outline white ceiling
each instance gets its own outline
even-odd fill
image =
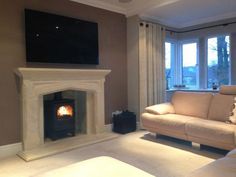
[[[155,21],[167,26],[176,28],[180,28],[189,27],[195,25],[217,21],[236,17],[236,0],[133,0],[127,3],[121,3],[117,0],[70,0],[77,2],[97,7],[116,12],[124,14],[128,17],[134,15],[138,15],[142,18],[149,20]]]

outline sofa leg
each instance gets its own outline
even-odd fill
[[[196,149],[197,150],[201,150],[200,147],[201,149],[201,145],[198,143],[192,142],[192,148]]]
[[[153,132],[149,132],[149,135],[154,138],[157,139],[157,135],[159,134]]]

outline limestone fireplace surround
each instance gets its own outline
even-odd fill
[[[44,144],[44,134],[43,101],[43,96],[51,93],[68,90],[82,91],[86,91],[86,106],[87,134],[97,134],[101,133],[105,131],[104,100],[104,88],[105,76],[111,72],[111,70],[85,69],[66,69],[44,68],[18,68],[16,72],[20,79],[21,110],[22,118],[22,133],[23,151],[31,150],[39,147]]]

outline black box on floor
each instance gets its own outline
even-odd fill
[[[123,134],[135,131],[136,129],[136,115],[132,112],[127,111],[123,111],[123,112],[117,115],[113,115],[113,131],[119,133]]]

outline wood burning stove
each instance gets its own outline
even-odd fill
[[[44,121],[45,133],[45,137],[54,140],[61,138],[75,135],[75,121],[74,100],[72,99],[62,99],[60,95],[59,99],[56,95],[54,100],[52,100],[44,101]]]

